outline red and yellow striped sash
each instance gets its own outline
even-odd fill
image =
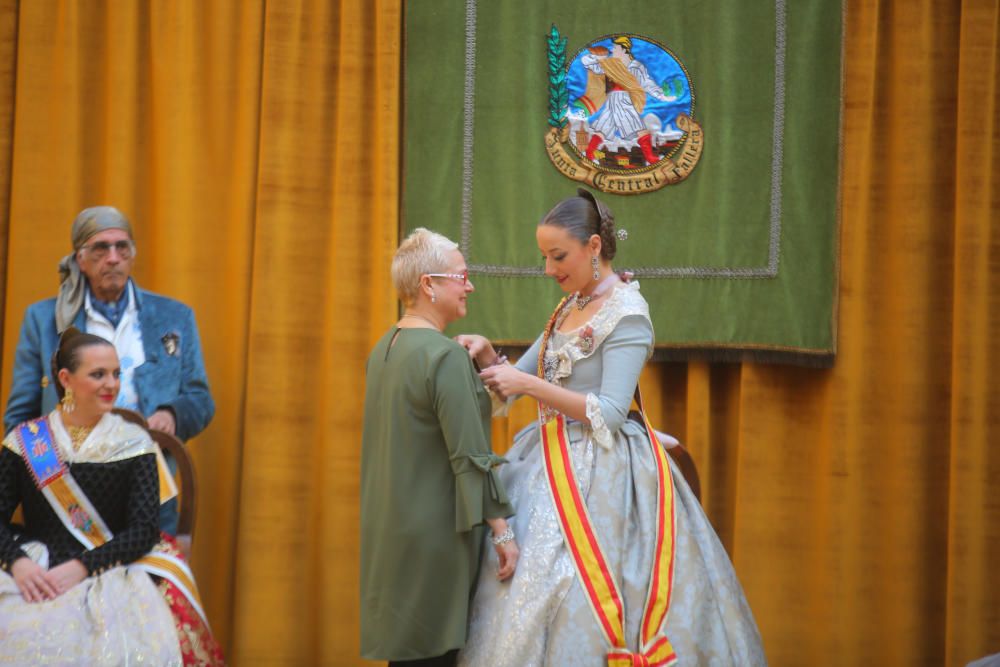
[[[611,648],[607,656],[609,667],[656,667],[673,665],[677,658],[670,641],[660,632],[669,609],[673,580],[675,531],[673,484],[666,455],[643,411],[643,419],[657,469],[656,522],[655,551],[640,632],[640,646],[635,650],[629,649],[625,638],[624,606],[618,586],[611,571],[578,486],[570,455],[565,416],[561,415],[541,425],[544,457],[548,482],[564,539],[594,615]],[[637,390],[636,396],[641,412],[642,406]]]

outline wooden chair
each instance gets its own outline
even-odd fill
[[[169,453],[175,459],[180,479],[179,490],[179,518],[176,539],[185,558],[190,559],[196,512],[196,479],[193,461],[183,442],[175,436],[164,432],[149,428],[145,418],[138,412],[122,408],[114,408],[113,412],[128,421],[144,428],[165,454]]]
[[[679,468],[685,480],[696,498],[700,501],[700,480],[695,462],[684,446],[675,438],[657,431],[658,438],[670,457]],[[639,411],[633,410],[629,412],[628,418],[642,425],[643,421]]]
[[[681,471],[682,475],[696,498],[700,503],[700,481],[695,462],[685,447],[678,442],[675,444],[663,442],[668,454]]]

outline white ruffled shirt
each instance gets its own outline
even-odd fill
[[[89,291],[87,291],[84,304],[87,332],[101,337],[112,342],[118,354],[121,367],[121,388],[115,406],[139,411],[139,399],[134,377],[136,369],[146,361],[142,337],[141,325],[139,320],[133,285],[130,281],[127,288],[129,292],[128,304],[117,327],[113,327],[109,320],[93,307]]]

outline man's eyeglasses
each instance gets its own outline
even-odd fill
[[[81,246],[80,250],[86,250],[96,259],[102,259],[107,256],[111,249],[114,248],[122,259],[129,259],[134,253],[135,248],[134,243],[130,240],[120,240],[113,243],[102,241],[95,242],[91,244]]]
[[[425,274],[430,277],[435,277],[450,278],[461,281],[463,285],[468,283],[468,277],[469,273],[467,269],[461,273],[431,273]]]

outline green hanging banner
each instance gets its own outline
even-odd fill
[[[535,226],[548,209],[583,185],[607,203],[629,238],[619,243],[615,268],[633,272],[650,307],[659,356],[670,359],[702,358],[830,365],[835,354],[842,9],[838,1],[722,0],[611,3],[586,0],[410,0],[406,3],[403,214],[404,232],[423,225],[459,241],[477,290],[469,299],[469,316],[456,326],[507,343],[531,343],[563,293],[544,273],[534,236]]]

